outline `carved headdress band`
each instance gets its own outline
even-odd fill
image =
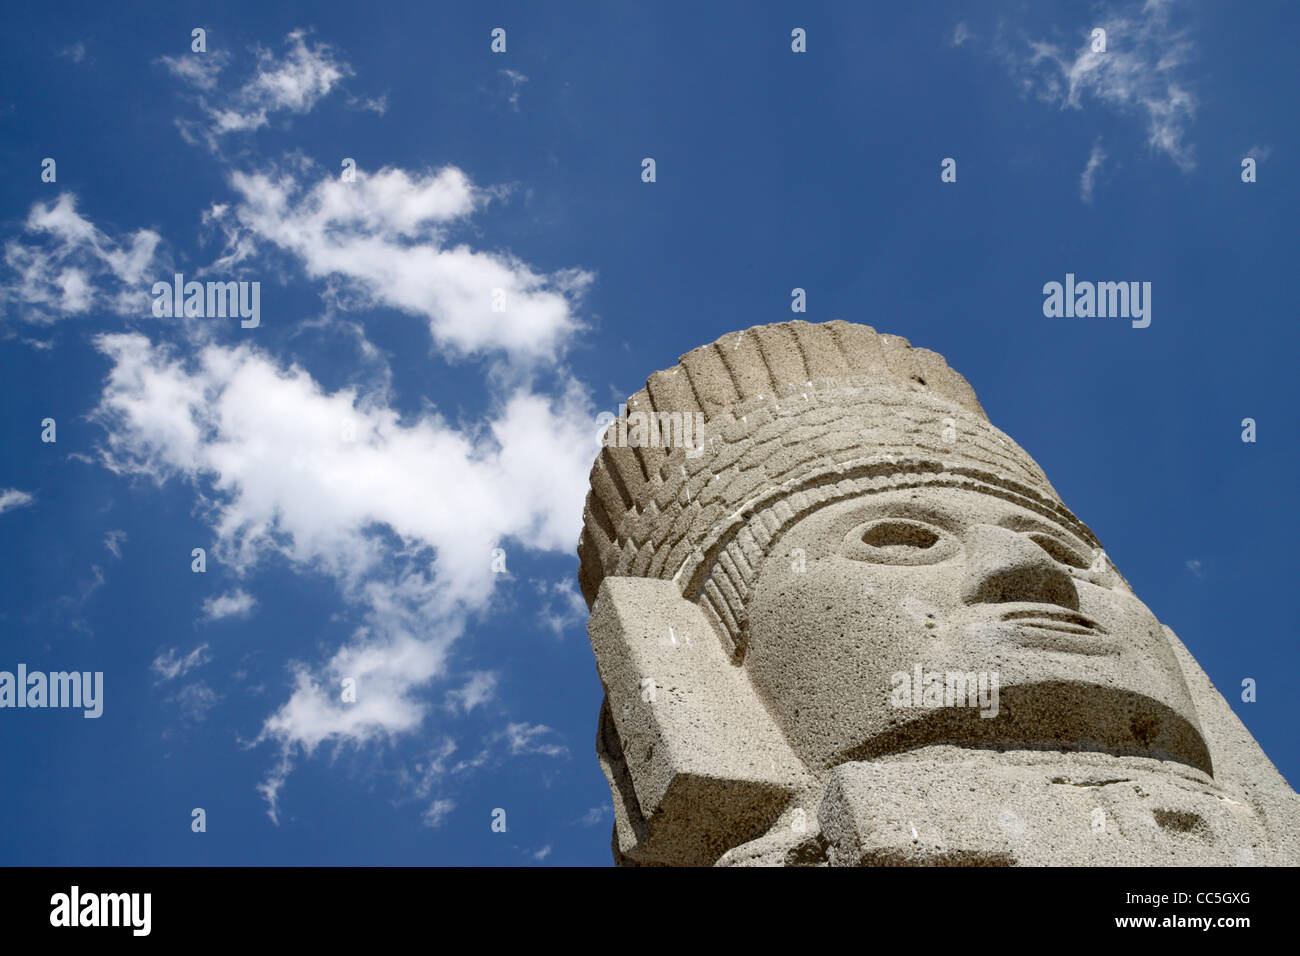
[[[820,324],[792,321],[736,332],[684,355],[677,367],[651,375],[645,389],[628,399],[626,417],[610,426],[592,472],[579,549],[581,590],[590,606],[606,574],[674,579],[685,597],[700,601],[729,635],[734,653],[743,645],[744,605],[759,565],[785,526],[826,503],[892,488],[924,486],[968,487],[1005,497],[1055,520],[1095,547],[1096,538],[1062,503],[1040,468],[1012,439],[990,424],[968,383],[935,352],[911,347],[907,340],[841,321]],[[688,442],[662,444],[656,422],[703,421]]]

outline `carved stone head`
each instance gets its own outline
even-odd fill
[[[1087,527],[1068,510],[1030,455],[989,422],[969,385],[936,354],[858,324],[795,322],[751,328],[686,354],[674,369],[654,373],[607,433],[593,472],[579,551],[581,588],[592,610],[589,631],[606,694],[597,745],[616,802],[615,856],[624,863],[1236,863],[1296,859],[1297,799],[1174,636],[1136,596]]]

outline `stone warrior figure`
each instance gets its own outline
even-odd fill
[[[1176,636],[1139,600],[1087,527],[1066,508],[1033,458],[989,422],[970,385],[939,355],[859,324],[792,321],[731,333],[652,375],[607,432],[592,471],[579,549],[581,587],[590,609],[589,632],[604,693],[596,749],[614,798],[614,860],[624,865],[1295,865],[1300,862],[1300,801]],[[685,448],[659,426],[698,414],[705,425]]]

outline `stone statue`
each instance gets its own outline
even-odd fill
[[[791,321],[731,333],[653,374],[606,433],[593,470],[579,549],[580,583],[591,612],[588,629],[605,695],[596,746],[615,801],[615,862],[633,865],[1295,865],[1300,862],[1300,801],[1174,634],[1139,600],[1088,528],[1065,507],[1033,458],[989,422],[969,384],[936,353],[858,324]]]

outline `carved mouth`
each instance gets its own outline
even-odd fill
[[[1042,607],[1007,611],[1000,615],[1000,620],[1040,629],[1081,636],[1099,636],[1108,634],[1107,629],[1095,621],[1079,613],[1062,609],[1058,610]]]
[[[1093,619],[1074,611],[1037,604],[1023,604],[1016,608],[1004,611],[997,618],[1000,622],[1013,626],[1017,633],[1016,642],[1024,647],[1087,656],[1112,656],[1120,654],[1120,649],[1105,627]]]

